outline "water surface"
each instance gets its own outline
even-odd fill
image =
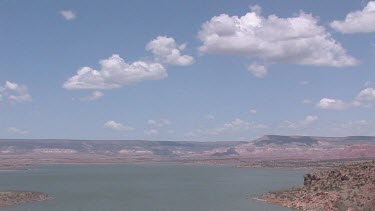
[[[152,164],[132,165],[128,164],[104,165],[43,165],[27,171],[0,172],[0,189],[28,190],[39,191],[52,195],[55,199],[47,201],[0,209],[6,211],[276,211],[285,211],[290,209],[249,199],[250,198],[272,190],[279,190],[302,184],[302,175],[306,172],[275,169],[242,169],[225,166],[212,166],[196,165]]]

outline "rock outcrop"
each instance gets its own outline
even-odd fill
[[[47,200],[53,198],[48,195],[43,193],[38,192],[24,191],[0,191],[0,207],[11,206],[38,201],[42,201]]]
[[[349,165],[335,169],[322,171],[315,174],[306,174],[304,177],[304,186],[284,191],[272,192],[264,195],[260,198],[268,202],[292,208],[304,210],[338,211],[354,210],[363,211],[375,211],[375,161],[371,161]]]

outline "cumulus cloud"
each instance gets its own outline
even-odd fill
[[[360,91],[358,95],[357,96],[357,100],[362,101],[375,101],[375,88],[369,87],[367,88],[366,88]]]
[[[342,110],[348,107],[348,104],[343,101],[339,99],[323,98],[317,103],[317,107],[321,109],[341,110]]]
[[[375,88],[369,87],[360,91],[356,97],[355,101],[354,102],[355,105],[360,106],[371,107],[374,105],[375,101]]]
[[[248,67],[248,71],[256,77],[260,78],[264,78],[267,74],[267,67],[263,65],[258,64],[255,62],[251,64]]]
[[[100,91],[94,91],[89,95],[81,98],[82,101],[94,101],[99,99],[104,96],[104,93]]]
[[[7,81],[6,81],[4,85],[2,86],[0,86],[0,102],[20,103],[27,102],[31,101],[32,99],[31,95],[30,95],[27,87],[23,85],[19,85],[19,84]]]
[[[256,114],[257,112],[257,110],[255,109],[250,109],[250,113],[252,114]]]
[[[174,39],[170,37],[159,37],[147,44],[146,49],[152,52],[154,55],[153,61],[149,61],[141,60],[130,63],[124,62],[126,61],[117,54],[114,54],[108,58],[100,61],[100,69],[98,70],[86,66],[79,69],[76,74],[67,80],[63,85],[64,88],[69,90],[78,89],[94,89],[98,90],[120,88],[127,85],[131,85],[148,80],[160,80],[168,76],[166,68],[164,65],[179,65],[184,66],[192,64],[194,60],[191,56],[181,55],[181,51],[185,48],[185,44],[181,45],[177,45]]]
[[[156,127],[163,127],[171,124],[170,120],[163,118],[156,120],[151,119],[146,122],[151,126]]]
[[[342,100],[338,99],[324,98],[319,101],[316,106],[321,109],[344,110],[342,109],[344,109],[352,107],[373,107],[375,102],[375,88],[371,87],[367,87],[367,88],[362,89],[353,100],[346,102]]]
[[[167,72],[163,65],[159,63],[142,61],[138,61],[131,63],[126,63],[119,55],[115,54],[107,59],[101,60],[100,63],[101,67],[100,70],[96,70],[89,67],[84,67],[78,70],[77,74],[67,80],[63,85],[63,87],[70,90],[75,89],[108,89],[119,88],[125,85],[129,85],[138,83],[145,80],[159,80],[167,77]]]
[[[63,10],[59,12],[62,17],[66,20],[70,21],[76,19],[76,14],[71,10]]]
[[[318,117],[317,116],[309,115],[307,117],[306,115],[305,121],[304,119],[303,124],[308,125],[314,123],[318,120]]]
[[[162,36],[158,36],[157,38],[151,41],[146,45],[146,49],[147,51],[151,51],[152,53],[155,57],[156,61],[165,64],[172,65],[185,66],[190,65],[194,63],[194,59],[192,56],[186,55],[182,55],[181,52],[186,48],[186,44],[177,45],[176,40],[175,42],[174,38]]]
[[[375,32],[375,1],[371,1],[361,10],[351,12],[346,16],[345,20],[336,20],[334,21],[330,24],[332,28],[340,32],[345,33],[366,33]]]
[[[29,132],[29,131],[21,129],[14,127],[9,127],[6,129],[9,133],[20,134],[28,134]]]
[[[201,53],[239,55],[257,58],[272,63],[288,63],[306,65],[343,67],[356,65],[359,61],[347,54],[346,50],[336,41],[332,37],[323,26],[318,25],[318,19],[310,14],[302,12],[294,17],[282,18],[272,15],[265,17],[260,15],[261,7],[254,7],[252,11],[242,16],[231,16],[224,14],[213,17],[202,25],[198,35],[203,44],[199,49]]]
[[[116,122],[112,120],[108,121],[104,124],[105,129],[106,128],[111,129],[117,131],[121,131],[125,132],[132,131],[135,129],[133,127],[127,126],[120,123]]]

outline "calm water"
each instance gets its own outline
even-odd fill
[[[269,169],[239,169],[226,166],[203,166],[163,165],[150,164],[146,165],[52,165],[38,166],[35,170],[26,171],[0,172],[0,189],[32,190],[45,192],[55,197],[53,200],[14,207],[0,209],[6,211],[252,211],[258,211],[291,210],[285,208],[249,199],[254,196],[273,190],[281,189],[301,184],[304,172],[296,171]]]

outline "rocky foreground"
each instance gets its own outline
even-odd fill
[[[333,211],[352,211],[356,210],[361,211],[375,211],[375,161],[369,162],[355,163],[331,170],[325,170],[315,174],[306,174],[304,177],[304,185],[290,190],[273,192],[261,196],[260,199],[272,203],[288,207],[302,210]]]
[[[0,207],[11,206],[27,203],[47,200],[52,198],[48,195],[43,193],[38,192],[24,191],[0,191]]]

